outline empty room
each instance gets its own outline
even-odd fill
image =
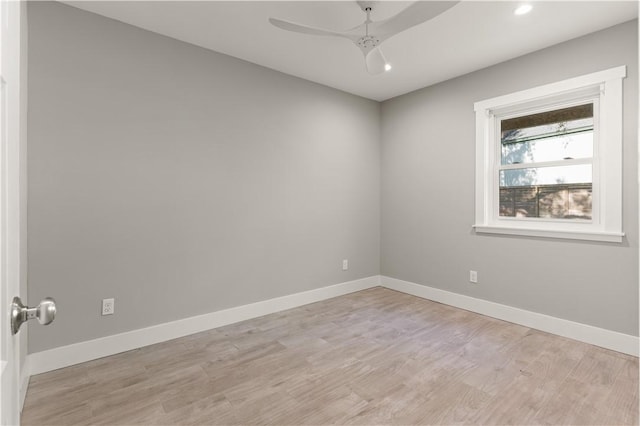
[[[1,41],[0,258],[0,425],[335,425],[638,425],[639,331],[638,2],[628,1],[0,1]]]

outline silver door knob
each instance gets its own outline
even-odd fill
[[[29,308],[24,305],[19,297],[14,297],[11,307],[11,328],[12,334],[16,334],[19,330],[21,325],[30,319],[36,318],[41,325],[48,325],[55,319],[56,311],[55,299],[48,297],[42,300],[38,306]]]

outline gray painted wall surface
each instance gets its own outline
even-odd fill
[[[29,351],[33,352],[227,308],[379,274],[380,194],[380,108],[379,104],[59,4],[29,2],[29,234],[29,302],[51,295],[58,300],[59,316],[50,327],[30,327]],[[115,316],[100,317],[101,298],[116,297]],[[351,262],[349,272],[340,270],[345,257]]]
[[[637,182],[638,70],[637,20],[558,45],[385,102],[382,106],[382,234],[381,273],[388,276],[637,336],[638,332],[638,190]],[[626,64],[628,76],[624,82],[624,117],[623,206],[625,241],[621,244],[613,244],[519,237],[474,235],[471,227],[474,223],[475,123],[473,104],[477,101],[605,69]],[[478,270],[479,284],[469,284],[469,270]]]

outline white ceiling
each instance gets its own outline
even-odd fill
[[[269,24],[268,17],[275,17],[308,25],[337,30],[349,29],[363,23],[364,15],[355,1],[83,1],[64,3],[148,30],[364,97],[381,101],[479,69],[638,17],[638,2],[631,1],[532,1],[533,9],[528,15],[516,16],[512,12],[522,1],[464,1],[437,17],[397,35],[383,43],[382,49],[393,70],[380,75],[369,75],[366,71],[362,54],[351,41],[339,38],[312,36],[284,31]],[[411,3],[402,1],[385,1],[378,4],[371,17],[375,21],[392,16]]]

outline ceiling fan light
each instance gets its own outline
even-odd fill
[[[528,13],[532,10],[532,6],[529,4],[523,4],[514,10],[514,14],[517,15],[523,15]]]
[[[389,71],[393,68],[392,67],[389,63],[385,63],[384,68],[385,71]]]
[[[375,48],[369,51],[365,57],[366,68],[369,74],[375,75],[384,73],[386,71],[386,67],[388,63],[382,52],[380,48]]]

